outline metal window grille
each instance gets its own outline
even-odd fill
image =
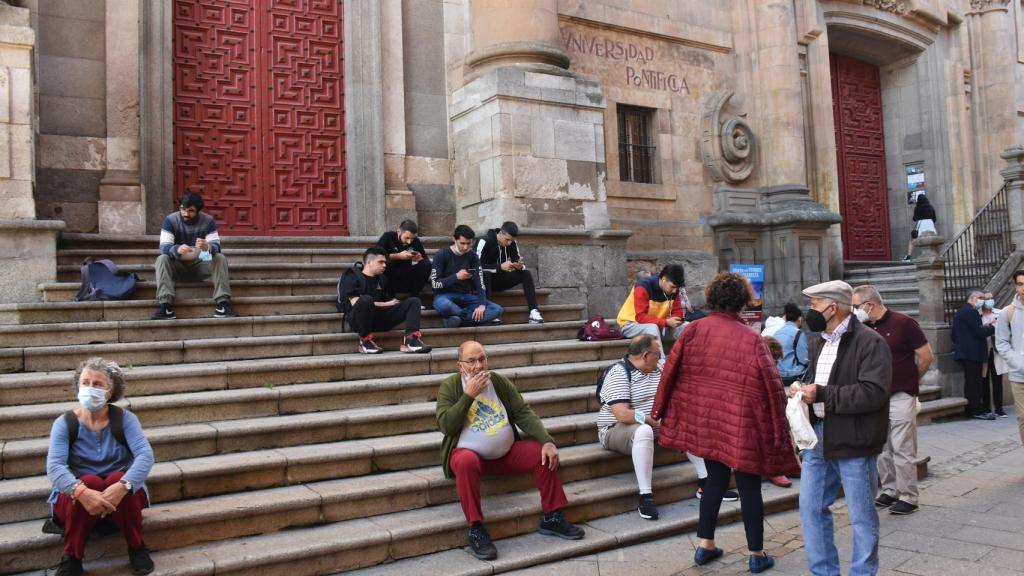
[[[655,183],[654,163],[656,156],[656,147],[653,142],[651,126],[653,114],[650,109],[619,105],[617,111],[618,115],[620,180],[641,183]]]

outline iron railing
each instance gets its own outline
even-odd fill
[[[972,220],[946,247],[938,256],[945,262],[944,285],[944,307],[947,322],[951,323],[956,313],[968,297],[968,291],[974,288],[983,288],[991,279],[1015,249],[1010,237],[1010,225],[1005,184],[976,215]]]

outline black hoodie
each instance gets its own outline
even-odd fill
[[[475,249],[481,264],[482,269],[486,272],[496,272],[500,270],[500,264],[507,261],[516,262],[520,261],[521,257],[518,250],[518,246],[514,238],[509,246],[505,247],[500,246],[497,239],[497,235],[501,228],[490,229],[484,236],[477,239]]]

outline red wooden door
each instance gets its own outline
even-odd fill
[[[879,72],[876,66],[845,56],[832,54],[830,59],[838,167],[842,239],[845,260],[891,260],[888,204],[881,94]]]
[[[174,185],[177,198],[188,188],[203,195],[207,211],[217,219],[222,232],[229,234],[280,235],[347,235],[345,152],[344,146],[342,0],[175,0],[173,16],[174,38]]]

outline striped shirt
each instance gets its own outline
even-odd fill
[[[195,247],[197,238],[202,238],[209,242],[211,255],[221,252],[220,240],[216,223],[213,217],[203,212],[199,212],[191,224],[185,222],[182,218],[180,212],[175,212],[168,215],[163,222],[160,234],[160,250],[162,254],[177,258],[179,245],[185,245]]]
[[[648,374],[643,374],[639,369],[633,369],[628,378],[625,369],[620,363],[616,363],[608,372],[602,385],[600,396],[602,404],[597,420],[599,436],[602,440],[609,427],[618,422],[611,409],[611,405],[625,403],[634,410],[638,409],[648,415],[652,409],[655,397],[661,377],[665,358],[661,358],[655,370]]]
[[[849,315],[832,333],[823,332],[822,337],[825,341],[818,357],[816,368],[814,383],[823,386],[827,386],[837,354],[842,335],[848,330],[850,322]],[[825,418],[824,402],[815,402],[813,405],[815,415],[819,418]]]

